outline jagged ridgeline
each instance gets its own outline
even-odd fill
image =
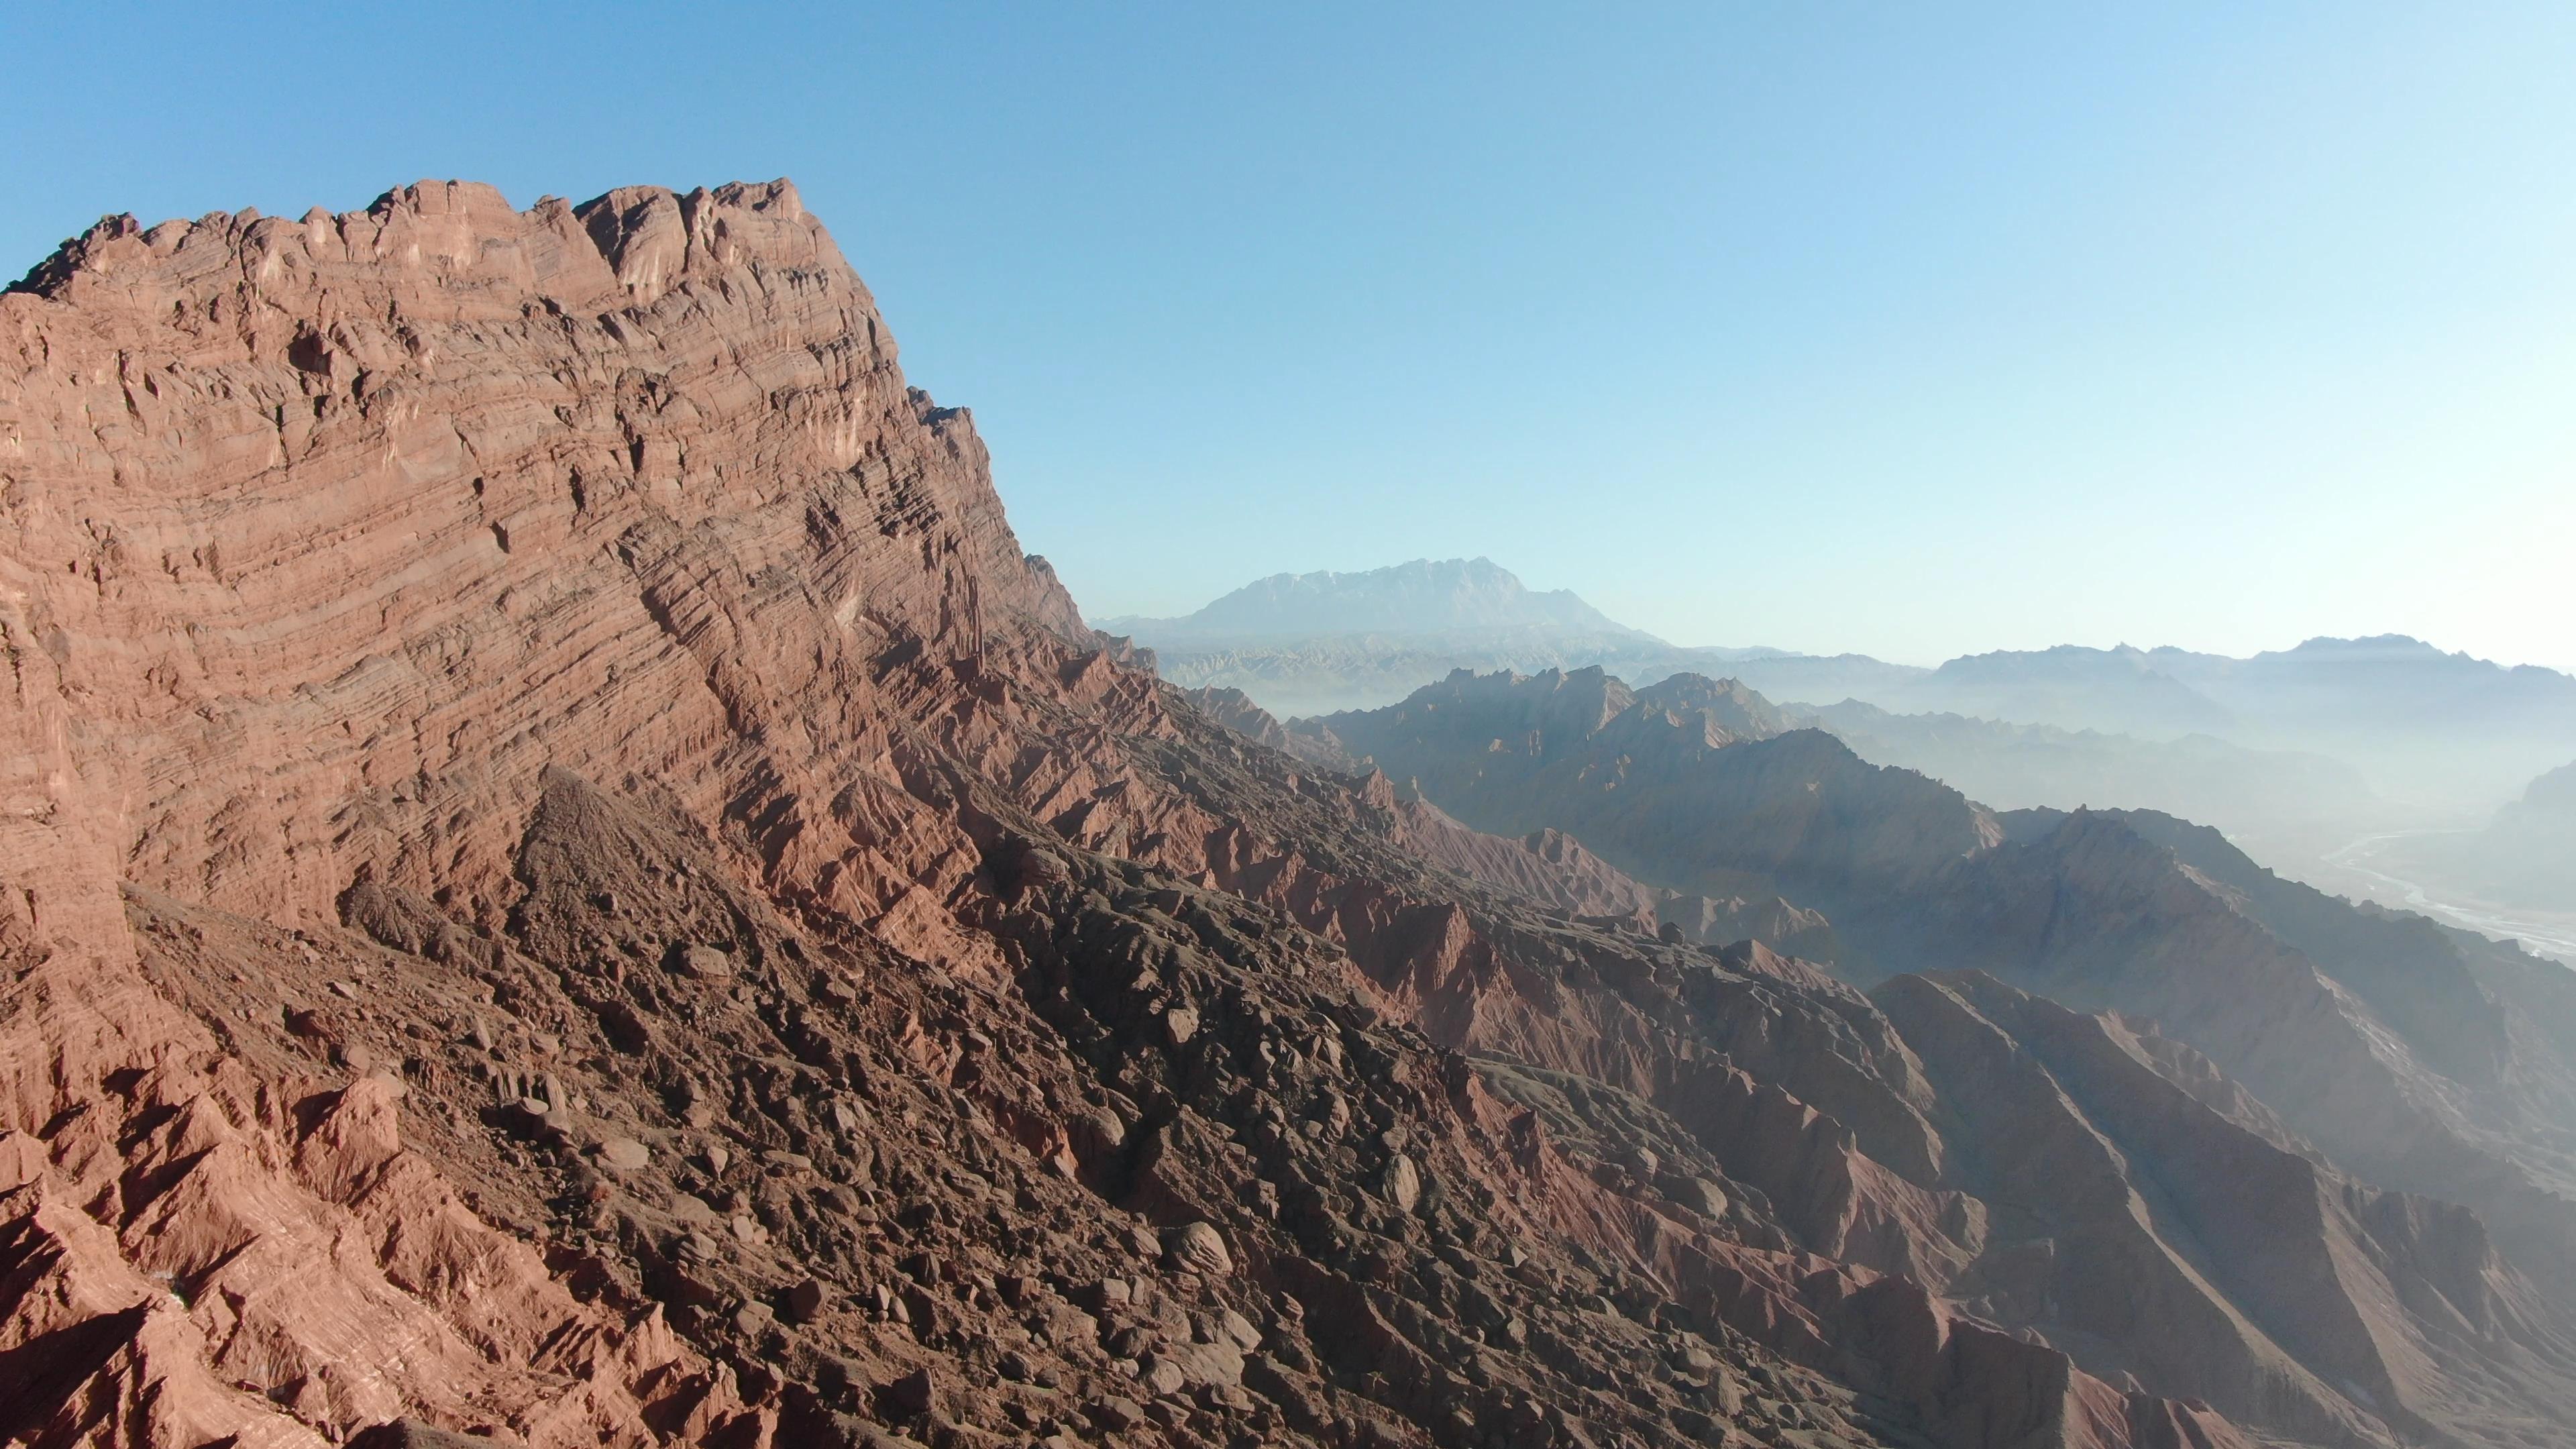
[[[1877,772],[1718,687],[1474,686],[1528,716],[1506,810],[1424,729],[1293,738],[1245,706],[1223,724],[1099,634],[1009,530],[970,419],[907,387],[872,299],[786,183],[510,206],[488,187],[422,183],[351,215],[100,224],[0,298],[0,636],[11,660],[0,830],[0,1435],[48,1444],[1023,1444],[2195,1446],[2551,1443],[2576,1413],[2563,1247],[2564,1138],[2520,1135],[2564,1102],[2565,998],[2431,927],[2282,893],[2171,822],[2009,817]],[[2250,1029],[2279,1019],[2320,1049],[2312,1081],[2282,1080]],[[1648,779],[1745,827],[1696,839],[1637,787]],[[1419,744],[1418,790],[1342,763]],[[2411,1113],[2380,1157],[2349,1150],[2377,1111]]]

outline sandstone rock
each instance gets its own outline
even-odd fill
[[[1213,1225],[1203,1222],[1193,1222],[1175,1229],[1168,1237],[1166,1260],[1175,1269],[1197,1272],[1213,1277],[1222,1277],[1232,1271],[1232,1259],[1222,1236]]]
[[[679,970],[689,976],[704,981],[720,981],[733,977],[735,969],[731,954],[720,948],[699,944],[686,944],[674,948],[673,958]]]
[[[1170,1358],[1159,1355],[1148,1355],[1140,1361],[1139,1384],[1150,1394],[1160,1396],[1178,1393],[1189,1384],[1189,1376]]]
[[[1124,1145],[1127,1130],[1126,1125],[1117,1114],[1103,1107],[1078,1114],[1073,1125],[1077,1133],[1086,1134],[1088,1150],[1096,1154],[1111,1153]]]
[[[1103,1431],[1114,1433],[1132,1432],[1146,1422],[1145,1410],[1134,1399],[1121,1395],[1104,1395],[1092,1401],[1089,1407],[1090,1418]]]
[[[597,1149],[597,1156],[603,1165],[621,1172],[639,1171],[651,1162],[651,1152],[644,1144],[628,1137],[612,1136],[601,1141]]]
[[[348,1449],[486,1449],[489,1441],[432,1426],[417,1419],[405,1417],[367,1428],[348,1440]]]
[[[1421,1182],[1418,1170],[1408,1155],[1398,1152],[1388,1158],[1381,1175],[1381,1190],[1389,1204],[1401,1213],[1411,1213],[1419,1201],[1421,1193]]]
[[[1127,1229],[1127,1242],[1132,1253],[1141,1258],[1152,1260],[1164,1251],[1165,1239],[1143,1223],[1130,1223]]]
[[[785,1295],[786,1314],[790,1321],[801,1325],[811,1323],[821,1316],[829,1299],[828,1289],[819,1279],[807,1277],[790,1286]]]
[[[1186,1342],[1169,1344],[1147,1364],[1148,1376],[1152,1375],[1158,1365],[1171,1368],[1183,1384],[1195,1387],[1233,1388],[1241,1385],[1245,1368],[1244,1354],[1231,1343]],[[1171,1388],[1157,1390],[1169,1394]]]
[[[1712,1180],[1699,1177],[1678,1177],[1672,1179],[1668,1194],[1693,1211],[1711,1219],[1723,1219],[1729,1210],[1730,1202],[1722,1187]]]
[[[929,1369],[922,1367],[889,1383],[885,1389],[885,1397],[890,1406],[905,1414],[927,1414],[936,1407],[938,1396],[937,1380]]]
[[[1220,1311],[1218,1322],[1220,1335],[1242,1353],[1249,1354],[1257,1350],[1261,1342],[1261,1334],[1258,1328],[1236,1310],[1227,1308]]]

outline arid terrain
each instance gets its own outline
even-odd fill
[[[0,1442],[34,1445],[765,1445],[1900,1446],[1904,1449],[2553,1449],[2576,1415],[2576,976],[2508,946],[2283,881],[2204,827],[2152,812],[1997,811],[1919,774],[1875,766],[1742,683],[1687,673],[1640,691],[1601,671],[1457,674],[1391,706],[1287,726],[1233,691],[1183,692],[1127,640],[1099,633],[1010,528],[971,417],[907,386],[877,304],[789,184],[509,204],[487,186],[421,182],[347,215],[101,221],[0,298],[0,635],[10,666],[0,820]]]

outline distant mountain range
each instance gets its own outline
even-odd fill
[[[1483,557],[1469,560],[1419,560],[1369,571],[1278,574],[1246,585],[1183,617],[1164,619],[1129,617],[1100,620],[1099,628],[1133,634],[1141,640],[1211,638],[1233,643],[1337,635],[1433,635],[1462,632],[1557,632],[1582,637],[1621,638],[1659,644],[1651,635],[1616,623],[1568,590],[1531,591],[1516,575]]]
[[[1114,617],[1094,621],[1096,627],[1154,649],[1163,676],[1187,688],[1236,688],[1282,718],[1387,704],[1454,670],[1530,672],[1597,665],[1631,679],[1656,679],[1691,670],[1724,672],[1749,660],[1791,657],[1776,648],[1683,648],[1610,619],[1568,590],[1536,591],[1487,558],[1411,562],[1368,571],[1283,574],[1245,585],[1191,614],[1174,618]]]
[[[1790,706],[1791,716],[1837,736],[1866,760],[1922,771],[1997,809],[2141,805],[2224,826],[2233,836],[2267,841],[2330,841],[2394,814],[2356,768],[2331,757],[2302,751],[2247,748],[2201,733],[2165,741],[2047,725],[2016,724],[1949,713],[1898,714],[1855,699],[1824,707]]]
[[[2533,775],[2576,754],[2576,676],[2533,666],[2506,667],[2393,634],[2353,639],[2321,638],[2243,659],[2171,648],[2098,650],[2072,646],[1956,658],[1878,702],[1897,709],[1940,709],[1984,717],[2168,738],[2200,732],[2255,747],[2304,749],[2347,759],[2387,791],[2423,805],[2484,808],[2519,789]]]
[[[1684,672],[1734,677],[1772,699],[1809,705],[1816,723],[1852,740],[1875,760],[1938,772],[1985,798],[2039,805],[2122,805],[2178,810],[2234,830],[2298,820],[2322,831],[2388,824],[2395,806],[2405,822],[2467,824],[2515,793],[2537,773],[2576,755],[2576,677],[2539,667],[2504,667],[2399,635],[2313,641],[2243,659],[2178,649],[2060,647],[1962,656],[1928,669],[1856,655],[1814,656],[1777,649],[1680,646],[1616,622],[1568,591],[1537,591],[1483,558],[1265,578],[1182,618],[1098,620],[1155,651],[1164,676],[1187,688],[1237,688],[1281,718],[1383,706],[1455,671],[1527,673],[1597,667],[1638,687]],[[1969,731],[1965,720],[2027,726],[2022,732]]]

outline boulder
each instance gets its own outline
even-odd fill
[[[1411,1214],[1420,1199],[1422,1186],[1420,1174],[1411,1158],[1399,1151],[1388,1158],[1381,1175],[1380,1189],[1387,1202],[1400,1213]]]
[[[1165,1240],[1165,1254],[1167,1265],[1177,1270],[1197,1272],[1212,1278],[1223,1277],[1233,1271],[1233,1261],[1222,1236],[1213,1225],[1202,1221],[1189,1223],[1172,1231]]]

